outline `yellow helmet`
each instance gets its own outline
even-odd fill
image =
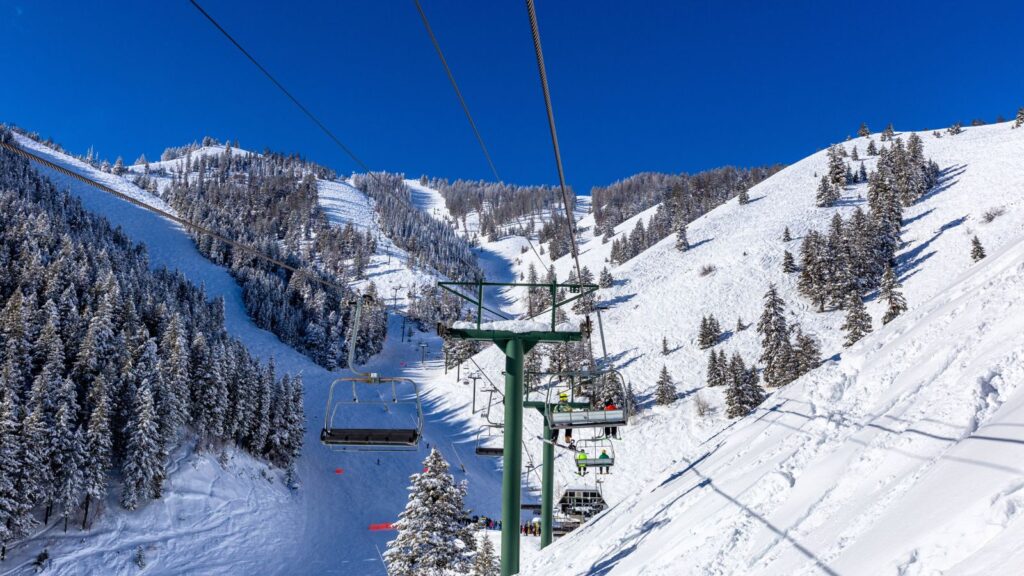
[[[565,392],[563,392],[559,394],[559,400],[563,401],[567,401],[568,399],[568,394]]]

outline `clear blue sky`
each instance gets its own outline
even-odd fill
[[[1010,117],[1024,101],[1024,1],[857,1],[634,2],[538,0],[538,11],[568,179],[580,193],[640,171],[695,171],[716,166],[792,162],[855,131],[862,119],[878,130],[891,120],[899,130],[943,127],[958,119]],[[185,0],[138,1],[0,0],[1,67],[0,118],[52,137],[78,153],[92,145],[105,157],[157,157],[163,148],[207,136],[238,138],[244,148],[296,151],[346,174],[355,167]],[[373,168],[450,177],[489,178],[489,172],[410,0],[297,2],[202,0],[205,7]],[[521,1],[422,0],[504,180],[523,183],[555,183],[556,179],[524,5]]]

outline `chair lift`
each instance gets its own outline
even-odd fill
[[[549,426],[553,429],[596,427],[616,427],[628,424],[628,399],[623,378],[616,370],[608,370],[589,383],[590,399],[578,398],[584,391],[578,389],[583,386],[574,384],[571,378],[568,386],[552,385],[548,387],[545,413]],[[563,411],[557,406],[559,397],[563,393],[567,395],[570,403],[589,401],[590,409],[578,409],[568,408]],[[602,396],[611,398],[615,404],[615,409],[606,409],[598,402]]]
[[[477,435],[475,453],[481,456],[488,456],[501,457],[504,455],[503,448],[503,436],[502,432],[503,428],[499,426],[488,425],[481,428]]]
[[[593,517],[607,508],[607,504],[603,497],[600,482],[594,486],[576,485],[568,486],[563,490],[556,507],[560,514],[572,520],[581,523]]]
[[[604,436],[597,436],[597,437],[586,439],[580,439],[576,444],[578,453],[585,453],[586,459],[575,459],[574,461],[577,466],[581,466],[585,469],[590,468],[596,468],[608,472],[614,466],[615,460],[615,455],[614,446],[610,439]]]
[[[325,411],[325,423],[320,435],[321,443],[332,448],[345,451],[393,451],[416,450],[422,436],[423,416],[419,387],[413,380],[406,378],[381,377],[374,373],[362,373],[355,369],[354,354],[354,343],[358,334],[363,300],[370,300],[365,294],[357,304],[348,359],[349,368],[356,376],[336,379],[330,385]],[[343,419],[352,417],[356,406],[363,407],[379,406],[385,414],[395,413],[397,408],[405,407],[410,413],[405,425],[401,427],[382,428],[362,425],[357,427],[350,421],[339,425],[335,424],[340,411]],[[384,399],[378,391],[377,400],[360,399],[358,389],[360,385],[378,388],[383,386],[390,389],[390,399]],[[352,401],[335,400],[336,385],[343,383],[352,385]],[[403,398],[398,389],[399,384],[411,387],[411,393]]]

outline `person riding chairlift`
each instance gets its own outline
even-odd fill
[[[587,466],[586,465],[587,455],[584,450],[580,450],[576,457],[578,472],[579,476],[585,476],[587,472],[586,471]]]
[[[598,458],[600,460],[606,460],[610,458],[610,457],[605,449],[602,449],[600,454]],[[599,474],[609,474],[609,466],[601,466],[597,469]]]
[[[604,427],[605,437],[618,438],[617,432],[619,427]],[[613,399],[609,397],[605,400],[604,409],[606,411],[611,411],[619,409],[614,403]]]
[[[571,412],[572,408],[569,404],[568,392],[561,392],[559,395],[559,401],[554,410],[557,412]],[[564,433],[566,445],[571,449],[575,450],[576,446],[572,438],[572,428],[565,428]],[[558,442],[558,430],[554,431],[553,441],[556,445]]]

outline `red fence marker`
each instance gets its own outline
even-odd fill
[[[333,471],[336,475],[340,475],[343,474],[344,470],[341,468],[337,468]]]
[[[369,525],[369,531],[387,531],[396,530],[391,522],[385,523],[378,523]]]

